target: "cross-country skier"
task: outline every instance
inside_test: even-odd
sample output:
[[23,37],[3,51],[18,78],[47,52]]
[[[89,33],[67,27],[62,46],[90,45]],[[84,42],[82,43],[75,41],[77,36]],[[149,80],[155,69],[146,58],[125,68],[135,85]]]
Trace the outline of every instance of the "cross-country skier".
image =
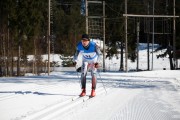
[[77,56],[80,54],[82,54],[82,59],[81,76],[81,81],[82,91],[80,95],[81,97],[86,95],[86,77],[88,70],[91,70],[92,82],[92,88],[91,95],[89,96],[93,97],[97,94],[95,92],[96,86],[97,74],[96,76],[97,69],[99,66],[99,65],[101,58],[102,54],[99,47],[95,42],[89,40],[89,38],[87,34],[83,34],[82,36],[82,40],[77,44],[76,52],[73,59],[73,60],[75,66],[77,62],[79,57]]

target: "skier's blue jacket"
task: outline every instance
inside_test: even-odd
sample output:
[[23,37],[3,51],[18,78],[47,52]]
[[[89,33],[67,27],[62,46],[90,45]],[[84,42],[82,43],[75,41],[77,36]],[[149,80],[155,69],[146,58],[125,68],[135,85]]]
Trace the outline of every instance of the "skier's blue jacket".
[[77,45],[76,53],[75,53],[74,57],[74,61],[78,61],[77,60],[79,53],[81,53],[83,57],[84,60],[92,60],[96,58],[100,59],[99,58],[100,54],[101,56],[101,52],[99,48],[96,44],[95,42],[91,41],[90,40],[88,48],[85,48],[82,44],[82,42],[79,42]]

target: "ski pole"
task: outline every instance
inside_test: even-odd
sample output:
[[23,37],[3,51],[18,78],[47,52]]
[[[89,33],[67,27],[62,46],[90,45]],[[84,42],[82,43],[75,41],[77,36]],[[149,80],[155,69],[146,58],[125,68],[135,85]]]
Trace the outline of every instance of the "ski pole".
[[75,66],[75,71],[76,69],[78,80],[79,78],[79,76],[76,65]]
[[103,87],[107,95],[107,90],[106,89],[103,81],[99,72],[97,70],[97,72],[99,75],[100,79],[102,82]]
[[78,73],[76,65],[75,66],[75,71],[76,69],[77,76],[79,80],[80,88],[82,87],[81,82],[81,80]]

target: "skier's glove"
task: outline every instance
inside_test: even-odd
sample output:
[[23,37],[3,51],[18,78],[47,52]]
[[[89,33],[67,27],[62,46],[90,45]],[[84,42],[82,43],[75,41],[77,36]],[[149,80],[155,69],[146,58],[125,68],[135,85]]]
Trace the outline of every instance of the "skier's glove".
[[97,63],[93,64],[95,65],[95,68],[99,68],[99,64]]
[[74,67],[77,63],[78,62],[73,62]]

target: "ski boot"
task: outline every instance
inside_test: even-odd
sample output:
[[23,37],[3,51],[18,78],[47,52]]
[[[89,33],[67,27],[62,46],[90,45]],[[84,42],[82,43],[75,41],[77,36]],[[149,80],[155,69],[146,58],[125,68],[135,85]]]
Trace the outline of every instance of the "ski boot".
[[94,97],[96,95],[95,90],[96,89],[92,89],[90,97]]
[[82,89],[82,91],[80,95],[78,96],[82,97],[86,95],[86,90],[84,89]]

